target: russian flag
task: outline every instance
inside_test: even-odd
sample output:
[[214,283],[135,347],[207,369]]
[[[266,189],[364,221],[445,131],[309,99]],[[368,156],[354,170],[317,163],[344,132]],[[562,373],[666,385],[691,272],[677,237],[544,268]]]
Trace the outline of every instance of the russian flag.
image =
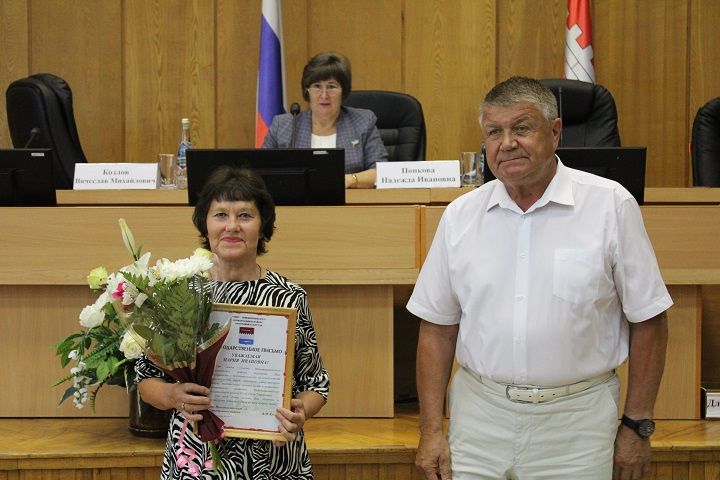
[[592,83],[595,83],[595,74],[593,61],[594,55],[592,44],[592,35],[589,0],[568,0],[566,28],[565,53],[565,66],[564,71],[566,79],[574,79]]
[[281,0],[262,0],[260,51],[257,91],[256,116],[256,132],[255,147],[261,146],[274,116],[285,112],[284,102],[285,86],[285,76],[283,58],[281,19]]

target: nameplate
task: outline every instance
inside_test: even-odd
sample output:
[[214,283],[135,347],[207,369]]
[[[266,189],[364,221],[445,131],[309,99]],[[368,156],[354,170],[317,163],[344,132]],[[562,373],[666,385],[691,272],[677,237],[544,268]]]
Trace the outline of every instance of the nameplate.
[[707,389],[705,397],[706,402],[705,405],[705,418],[711,418],[720,419],[720,390],[713,390]]
[[75,168],[73,190],[114,189],[157,189],[159,184],[159,171],[157,163],[76,163]]
[[436,160],[432,161],[390,162],[376,162],[377,175],[376,185],[377,189],[400,188],[443,188],[460,187],[460,168],[458,160],[451,160],[445,161]]

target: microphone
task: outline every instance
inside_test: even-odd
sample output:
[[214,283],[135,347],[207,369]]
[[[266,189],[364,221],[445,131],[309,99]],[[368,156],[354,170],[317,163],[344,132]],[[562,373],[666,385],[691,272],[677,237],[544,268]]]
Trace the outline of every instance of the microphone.
[[296,126],[296,118],[300,111],[300,106],[297,102],[293,102],[290,108],[290,112],[292,116],[292,133],[290,145],[290,148],[295,148]]
[[29,148],[32,143],[36,140],[40,133],[40,129],[37,127],[33,127],[30,131],[29,139],[26,143],[23,148]]
[[[563,117],[562,112],[562,104],[563,106],[562,97],[562,88],[560,85],[558,88],[558,110],[559,116],[562,122]],[[561,128],[559,138],[559,147],[562,147],[562,133],[563,127],[561,124]]]

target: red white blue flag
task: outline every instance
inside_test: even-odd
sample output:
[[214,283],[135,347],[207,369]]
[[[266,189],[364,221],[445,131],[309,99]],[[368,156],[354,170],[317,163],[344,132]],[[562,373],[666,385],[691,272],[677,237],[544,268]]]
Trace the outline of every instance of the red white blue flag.
[[285,86],[285,77],[283,57],[281,18],[281,0],[262,0],[262,7],[260,48],[256,111],[256,130],[255,147],[261,146],[274,116],[285,112],[284,102]]
[[566,79],[574,79],[592,83],[595,83],[595,74],[593,60],[592,36],[589,0],[568,0],[568,7],[566,27],[565,52],[565,63],[564,74]]

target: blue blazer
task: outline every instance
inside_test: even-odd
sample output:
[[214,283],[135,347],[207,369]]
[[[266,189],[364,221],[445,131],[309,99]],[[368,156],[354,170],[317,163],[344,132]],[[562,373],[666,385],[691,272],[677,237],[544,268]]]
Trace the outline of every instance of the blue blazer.
[[[376,115],[370,110],[352,108],[343,106],[338,117],[336,129],[336,148],[345,148],[345,173],[354,173],[373,168],[378,161],[387,161],[388,155],[375,124],[376,124]],[[261,148],[287,148],[291,147],[293,123],[291,114],[281,114],[274,117],[263,144]],[[307,110],[298,114],[296,119],[295,148],[311,148],[312,116],[311,110]]]

